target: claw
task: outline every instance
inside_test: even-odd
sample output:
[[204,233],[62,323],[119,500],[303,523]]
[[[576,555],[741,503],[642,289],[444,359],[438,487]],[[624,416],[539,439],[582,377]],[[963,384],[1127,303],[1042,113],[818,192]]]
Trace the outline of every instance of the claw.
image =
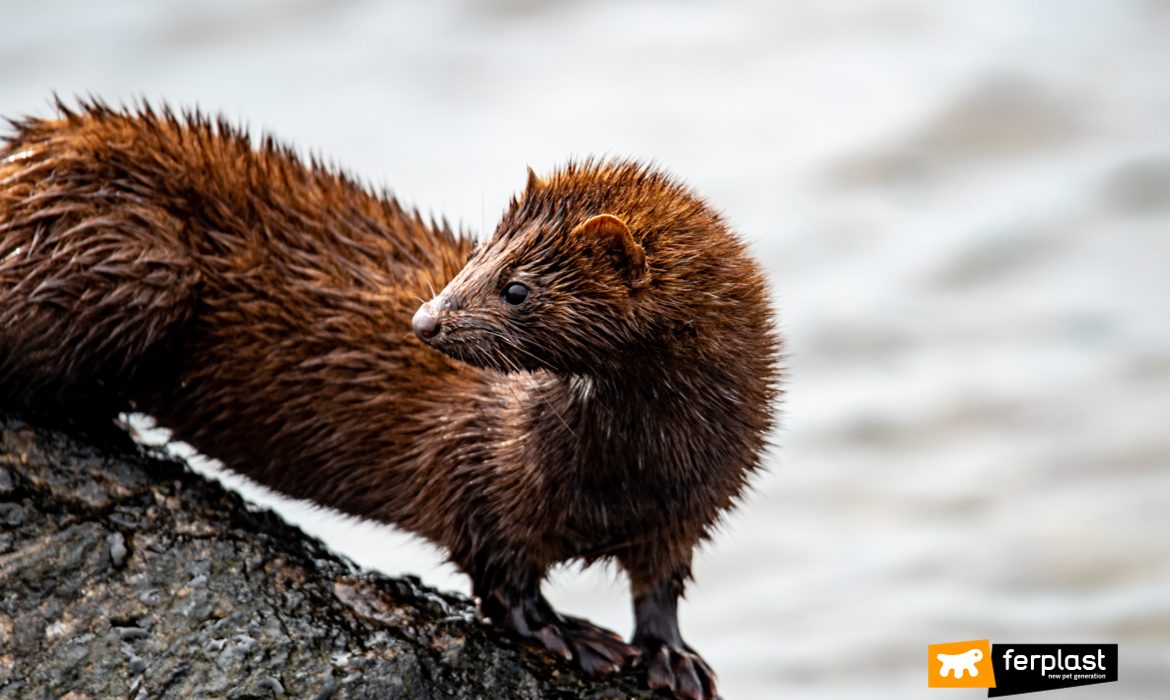
[[648,684],[650,688],[655,690],[662,689],[673,690],[675,683],[668,650],[664,645],[658,651],[648,666]]
[[535,635],[536,639],[548,650],[554,654],[570,661],[574,658],[574,654],[570,649],[559,629],[555,626],[551,625],[547,625],[536,630]]
[[713,700],[716,696],[715,684],[716,680],[715,674],[702,658],[684,644],[680,646],[661,644],[654,649],[646,649],[641,661],[647,668],[648,685],[652,689],[669,691],[680,700]]
[[687,700],[701,700],[703,691],[694,662],[686,657],[680,657],[676,660],[674,670],[676,695]]
[[584,619],[557,614],[542,596],[538,595],[507,602],[489,599],[485,608],[495,614],[504,625],[522,637],[535,641],[553,654],[574,663],[589,676],[604,677],[622,669],[628,661],[638,657],[638,650],[624,642],[620,636],[609,630],[596,626]]
[[559,623],[560,633],[566,638],[573,649],[573,657],[579,667],[591,676],[602,677],[612,674],[626,665],[627,661],[636,658],[637,652],[634,648],[624,643],[619,635],[609,630],[597,626],[583,619],[563,615]]

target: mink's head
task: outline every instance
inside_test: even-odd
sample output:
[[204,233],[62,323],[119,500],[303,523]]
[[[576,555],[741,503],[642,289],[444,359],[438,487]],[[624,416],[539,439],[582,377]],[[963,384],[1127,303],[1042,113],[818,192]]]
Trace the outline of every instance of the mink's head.
[[658,171],[627,161],[591,161],[570,165],[541,180],[530,169],[527,188],[510,206],[491,238],[475,251],[465,266],[435,298],[421,306],[413,320],[416,335],[426,343],[457,360],[503,371],[547,370],[565,374],[596,374],[645,361],[648,353],[657,358],[702,352],[700,339],[717,335],[759,332],[770,339],[770,324],[761,275],[737,238],[727,230],[718,215],[689,190]]

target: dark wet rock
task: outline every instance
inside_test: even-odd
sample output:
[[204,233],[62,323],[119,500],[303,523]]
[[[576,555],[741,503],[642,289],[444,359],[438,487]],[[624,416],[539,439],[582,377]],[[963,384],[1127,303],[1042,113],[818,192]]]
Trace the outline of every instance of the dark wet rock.
[[99,446],[0,416],[0,698],[46,697],[97,698],[592,698],[649,697],[630,673],[603,683],[589,682],[567,666],[475,619],[473,604],[464,598],[427,589],[414,578],[392,579],[358,569],[267,511],[250,510],[239,497],[171,462],[123,444]]

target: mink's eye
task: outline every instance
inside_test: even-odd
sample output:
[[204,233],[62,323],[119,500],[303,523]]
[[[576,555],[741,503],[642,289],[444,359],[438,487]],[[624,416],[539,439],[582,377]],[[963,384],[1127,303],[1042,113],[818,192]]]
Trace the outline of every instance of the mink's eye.
[[512,306],[519,306],[527,300],[530,292],[527,286],[517,282],[511,282],[505,288],[502,295],[503,300],[508,304]]

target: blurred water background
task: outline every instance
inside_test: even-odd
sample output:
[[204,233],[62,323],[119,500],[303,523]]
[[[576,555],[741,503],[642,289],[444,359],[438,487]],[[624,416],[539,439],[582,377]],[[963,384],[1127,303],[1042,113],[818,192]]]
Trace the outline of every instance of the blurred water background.
[[[142,97],[216,112],[320,155],[477,234],[488,233],[530,164],[540,173],[574,155],[607,154],[652,159],[679,174],[721,208],[768,266],[789,344],[789,392],[767,475],[697,560],[696,581],[681,612],[685,635],[717,669],[727,698],[982,697],[982,691],[928,691],[925,676],[927,643],[983,638],[1001,642],[1119,642],[1120,683],[1061,691],[1063,698],[1166,698],[1170,672],[1170,3],[1155,0],[724,2],[494,0],[422,3],[347,1],[78,2],[0,2],[0,113],[49,115],[51,91],[121,101]],[[360,563],[390,573],[413,572],[439,587],[467,590],[467,583],[433,549],[401,534],[245,489]],[[625,583],[614,570],[560,571],[549,587],[554,604],[628,633],[631,625]]]

